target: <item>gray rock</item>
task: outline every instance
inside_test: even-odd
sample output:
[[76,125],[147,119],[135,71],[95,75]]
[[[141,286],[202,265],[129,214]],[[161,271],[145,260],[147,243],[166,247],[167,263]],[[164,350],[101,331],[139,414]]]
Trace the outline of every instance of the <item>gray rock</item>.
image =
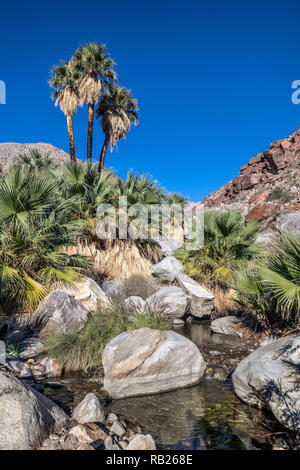
[[107,296],[112,297],[117,297],[121,295],[122,287],[122,283],[120,280],[117,280],[113,281],[105,281],[101,286],[102,290],[106,293]]
[[19,344],[19,358],[23,360],[32,358],[38,355],[43,349],[43,343],[37,338],[28,338],[24,340]]
[[300,375],[299,371],[300,363],[300,335],[296,336],[289,336],[261,347],[242,360],[232,375],[232,380],[236,394],[246,403],[260,407],[268,407],[279,422],[286,427],[299,432],[300,430]]
[[63,372],[63,365],[58,362],[57,360],[58,359],[45,357],[41,360],[41,364],[45,367],[45,371],[44,374],[47,378],[54,377],[58,377],[62,376]]
[[162,239],[159,239],[155,240],[161,248],[163,255],[167,256],[171,254],[182,246],[182,243],[181,243],[176,240],[172,238],[166,238]]
[[72,415],[73,417],[78,423],[83,424],[90,422],[104,422],[105,418],[105,414],[103,409],[96,395],[92,393],[88,393],[85,397],[75,408]]
[[72,296],[77,300],[89,311],[95,311],[99,308],[103,308],[109,304],[109,300],[105,293],[99,285],[92,279],[86,277],[81,279],[73,286],[63,287],[61,290],[67,293]]
[[291,212],[293,213],[284,214],[280,216],[276,219],[275,225],[278,230],[282,232],[284,232],[290,235],[299,236],[300,234],[300,212]]
[[215,333],[223,334],[228,335],[243,337],[243,328],[241,325],[241,319],[235,316],[228,316],[224,317],[218,318],[211,322],[210,329]]
[[53,291],[41,302],[37,310],[34,314],[34,316],[43,326],[41,331],[41,335],[52,333],[66,334],[67,333],[75,333],[81,330],[85,324],[88,318],[89,312],[80,302],[73,297],[62,291]]
[[41,445],[42,441],[48,437],[50,433],[56,432],[67,423],[68,418],[64,411],[54,403],[43,395],[23,383],[19,380],[0,371],[0,414],[1,418],[0,435],[0,450],[27,450],[36,449]]
[[138,296],[131,296],[125,300],[125,304],[127,305],[129,311],[132,312],[138,311],[143,314],[146,303],[146,301],[145,300]]
[[273,335],[269,335],[264,337],[259,340],[259,347],[267,345],[279,340],[280,338],[279,336]]
[[141,395],[148,395],[181,388],[198,383],[205,372],[205,363],[199,350],[189,339],[172,331],[164,331],[142,328],[136,330],[125,332],[112,339],[105,348],[102,358],[105,376],[104,381],[104,389],[114,398],[122,398]]
[[182,289],[191,297],[191,301],[190,312],[193,316],[200,318],[210,316],[214,308],[214,298],[213,294],[205,289],[201,286],[195,281],[185,274],[179,273],[176,277],[177,281]]
[[180,261],[179,261],[175,258],[171,256],[168,256],[165,258],[157,264],[153,266],[152,271],[151,271],[153,276],[157,277],[162,280],[172,282],[175,280],[177,274],[178,274],[182,271],[183,267]]
[[110,431],[119,437],[122,437],[126,432],[126,430],[122,424],[117,420],[118,421],[114,421],[110,429]]
[[276,233],[274,232],[268,231],[266,232],[259,232],[256,237],[256,243],[268,249],[272,249],[274,245],[274,241],[276,237]]
[[127,450],[156,450],[156,446],[154,441],[151,435],[149,433],[148,435],[136,434],[131,440],[127,448]]
[[190,305],[190,298],[181,288],[174,286],[160,288],[156,293],[155,293],[146,300],[146,305],[151,309],[155,309],[156,306],[160,310],[162,309],[167,318],[173,319],[178,318],[182,318],[188,310]]

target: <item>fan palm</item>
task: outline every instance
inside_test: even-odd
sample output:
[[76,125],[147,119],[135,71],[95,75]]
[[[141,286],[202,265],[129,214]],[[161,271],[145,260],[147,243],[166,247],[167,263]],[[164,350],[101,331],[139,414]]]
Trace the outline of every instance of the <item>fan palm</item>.
[[80,164],[74,165],[71,161],[65,165],[63,177],[63,183],[62,188],[64,197],[68,198],[76,195],[79,197],[76,209],[76,216],[82,219],[91,218],[95,218],[98,205],[109,201],[110,197],[114,191],[115,185],[114,181],[109,172],[100,174],[97,170],[96,166],[90,163],[84,164]]
[[233,280],[236,270],[243,265],[247,264],[259,254],[259,249],[254,242],[255,236],[258,230],[258,224],[254,220],[245,225],[240,214],[234,211],[220,212],[211,211],[204,214],[204,245],[201,249],[195,250],[178,250],[176,257],[184,262],[185,270],[192,276],[205,282],[212,287],[218,286],[226,289],[229,283]]
[[92,161],[92,147],[93,131],[94,109],[95,104],[98,102],[100,96],[102,85],[101,81],[106,82],[116,82],[116,74],[113,68],[114,64],[113,60],[111,59],[105,49],[105,45],[96,43],[88,43],[88,44],[81,46],[75,53],[71,61],[76,70],[80,73],[79,94],[81,104],[86,103],[88,104],[88,123],[87,146],[87,161]]
[[53,177],[57,179],[58,175],[58,171],[59,165],[51,158],[49,154],[43,154],[37,150],[34,149],[25,154],[21,154],[15,159],[14,166],[19,167],[24,167],[31,172],[35,172],[39,174],[47,172],[47,176]]
[[51,71],[50,85],[55,89],[51,96],[55,99],[55,106],[59,105],[61,110],[67,117],[67,122],[71,161],[76,162],[76,154],[72,118],[79,106],[78,85],[79,73],[68,63],[65,62],[61,65],[55,66]]
[[52,283],[72,283],[79,279],[83,273],[90,265],[83,257],[67,255],[62,248],[66,246],[73,246],[81,232],[80,225],[71,219],[77,204],[77,196],[66,200],[62,199],[57,186],[53,181],[49,181],[46,176],[38,177],[37,174],[23,168],[11,168],[9,174],[4,176],[0,184],[0,300],[1,305],[9,303],[14,307],[32,308],[36,306],[44,295],[48,293]]
[[98,118],[101,118],[102,125],[102,129],[105,135],[104,143],[101,151],[99,165],[100,174],[104,166],[105,156],[110,142],[111,152],[116,143],[123,137],[125,138],[130,128],[131,122],[138,125],[138,111],[137,100],[131,96],[131,91],[116,85],[108,84],[105,90],[102,98],[97,108],[96,114]]

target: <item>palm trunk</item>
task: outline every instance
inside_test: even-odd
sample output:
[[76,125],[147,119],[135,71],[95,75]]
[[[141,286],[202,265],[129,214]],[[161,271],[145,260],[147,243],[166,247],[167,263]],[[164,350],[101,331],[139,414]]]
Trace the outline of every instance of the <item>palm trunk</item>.
[[88,126],[87,145],[87,162],[92,162],[92,149],[93,129],[94,109],[94,104],[89,104],[88,107]]
[[101,175],[102,169],[103,171],[105,157],[109,143],[110,139],[108,135],[106,135],[105,138],[105,140],[101,151],[99,164],[98,166],[98,170]]
[[72,162],[76,164],[76,156],[75,145],[73,129],[72,120],[72,116],[71,114],[67,114],[67,118],[68,134],[69,140],[70,154],[70,158]]

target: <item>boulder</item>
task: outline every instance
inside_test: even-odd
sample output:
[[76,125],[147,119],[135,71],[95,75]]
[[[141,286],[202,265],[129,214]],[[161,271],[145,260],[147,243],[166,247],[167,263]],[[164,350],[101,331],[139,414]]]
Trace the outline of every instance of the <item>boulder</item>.
[[239,398],[250,405],[269,408],[277,420],[283,425],[288,428],[300,432],[300,375],[299,371],[300,363],[300,335],[296,336],[289,336],[261,347],[253,352],[239,363],[232,376],[232,380],[235,391]]
[[188,310],[190,303],[190,297],[186,295],[184,291],[180,288],[175,286],[168,287],[164,287],[160,289],[146,300],[146,305],[151,309],[155,309],[156,306],[159,311],[163,310],[164,315],[169,319],[182,318]]
[[162,251],[162,254],[166,256],[171,255],[171,254],[182,246],[182,243],[181,243],[173,238],[162,238],[164,239],[159,239],[155,240],[158,244],[160,247]]
[[177,274],[178,274],[182,271],[183,267],[180,261],[179,261],[175,258],[171,256],[168,256],[165,258],[157,264],[153,266],[152,271],[151,271],[153,276],[157,277],[162,280],[165,281],[173,282],[175,279]]
[[62,291],[53,291],[40,303],[38,308],[34,315],[35,320],[42,325],[41,335],[52,333],[66,334],[67,333],[76,333],[83,328],[88,318],[89,312],[81,303],[72,296]]
[[88,393],[82,401],[77,405],[73,411],[72,417],[80,424],[84,424],[90,422],[104,422],[105,418],[105,414],[103,409],[96,395],[92,393]]
[[239,317],[233,316],[227,316],[225,317],[217,318],[211,322],[210,329],[215,333],[243,337],[243,325]]
[[56,377],[61,377],[63,373],[63,365],[62,365],[54,358],[50,358],[46,357],[41,360],[41,364],[45,367],[45,371],[44,374],[47,378]]
[[68,417],[63,410],[59,408],[56,404],[40,393],[13,377],[0,371],[0,414],[1,418],[0,435],[0,450],[26,450],[37,449],[46,438],[53,432],[58,432],[60,428],[66,424]]
[[205,363],[199,350],[189,339],[172,331],[165,331],[142,328],[136,330],[124,332],[111,340],[104,350],[102,358],[105,376],[104,381],[104,388],[112,398],[123,398],[132,396],[149,395],[186,387],[198,383],[205,372]]
[[190,313],[194,316],[200,318],[210,316],[214,308],[214,298],[213,294],[205,289],[201,286],[195,281],[185,274],[179,273],[176,277],[177,281],[181,288],[185,291],[187,295],[191,297]]
[[126,450],[156,450],[156,446],[154,441],[151,435],[149,434],[145,435],[139,434],[135,434],[137,435],[133,436]]
[[143,314],[146,303],[146,301],[145,300],[138,296],[131,296],[125,300],[125,303],[128,308],[129,311],[132,312],[138,311]]
[[122,287],[122,283],[120,280],[117,280],[113,281],[105,281],[101,286],[102,289],[108,297],[117,297],[121,295]]
[[64,287],[60,290],[62,290],[70,295],[72,295],[89,311],[94,311],[98,309],[98,308],[102,308],[109,304],[109,300],[105,293],[99,285],[92,279],[86,277],[81,279],[73,286]]
[[278,230],[282,232],[284,232],[290,235],[299,236],[300,236],[300,212],[294,212],[286,214],[279,216],[276,220],[275,225]]
[[34,357],[38,355],[43,349],[43,345],[41,341],[37,338],[32,337],[34,338],[28,338],[22,341],[19,345],[19,358],[23,360],[29,359]]

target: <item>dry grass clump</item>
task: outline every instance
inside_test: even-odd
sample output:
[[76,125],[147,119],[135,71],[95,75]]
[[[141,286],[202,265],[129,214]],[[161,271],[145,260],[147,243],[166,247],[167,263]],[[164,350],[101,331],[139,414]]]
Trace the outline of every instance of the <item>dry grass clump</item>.
[[75,252],[73,247],[67,249],[68,255],[70,250],[74,253],[85,256],[93,262],[94,271],[104,274],[107,278],[114,279],[122,278],[123,279],[136,275],[145,276],[150,276],[152,266],[160,261],[161,257],[161,250],[158,244],[154,241],[148,240],[139,243],[135,240],[128,239],[124,240],[107,240],[103,241],[97,240],[90,240],[87,238],[82,240],[76,245]]
[[109,308],[99,310],[91,314],[86,324],[82,330],[77,333],[67,334],[49,334],[43,338],[44,349],[42,355],[52,358],[56,358],[64,367],[65,372],[86,370],[90,368],[98,367],[102,361],[102,353],[107,343],[114,337],[125,331],[137,329],[145,327],[162,330],[167,330],[171,328],[171,323],[163,316],[162,311],[154,308],[149,309],[145,312],[138,311],[131,313],[124,302],[120,300],[115,300]]
[[139,275],[133,275],[123,281],[122,286],[121,292],[121,296],[125,299],[131,296],[138,296],[145,300],[152,295],[158,291],[160,287],[158,281],[157,281],[150,277]]

